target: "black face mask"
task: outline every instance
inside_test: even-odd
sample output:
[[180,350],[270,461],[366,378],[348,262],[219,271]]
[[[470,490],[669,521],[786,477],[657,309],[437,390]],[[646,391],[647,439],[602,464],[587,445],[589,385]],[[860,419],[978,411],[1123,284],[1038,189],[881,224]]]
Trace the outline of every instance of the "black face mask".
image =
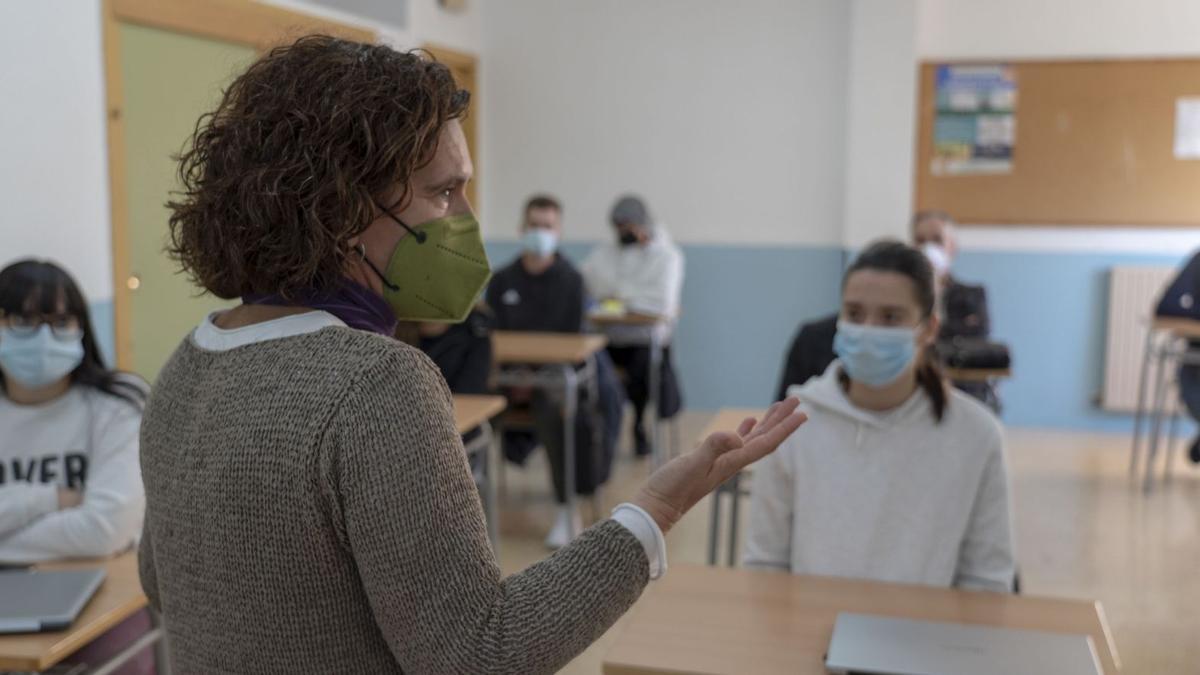
[[626,247],[634,245],[639,242],[638,236],[634,232],[628,231],[624,231],[620,233],[618,238],[621,245]]

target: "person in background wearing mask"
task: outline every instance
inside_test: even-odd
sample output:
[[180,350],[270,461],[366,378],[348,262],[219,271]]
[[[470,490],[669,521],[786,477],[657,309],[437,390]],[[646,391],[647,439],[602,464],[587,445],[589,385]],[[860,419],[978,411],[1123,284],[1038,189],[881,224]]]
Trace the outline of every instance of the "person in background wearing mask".
[[[138,377],[107,369],[99,351],[83,294],[67,272],[51,262],[24,260],[0,270],[0,537],[0,565],[27,564],[67,559],[108,557],[133,547],[141,533],[145,500],[138,464],[139,430],[146,387]],[[107,660],[150,629],[149,615],[143,612],[132,617],[72,657],[73,664]],[[153,672],[153,655],[147,653],[122,667],[121,674]]]
[[181,192],[171,204],[169,253],[196,284],[217,297],[243,302],[202,319],[163,368],[145,409],[141,435],[141,463],[148,507],[139,558],[140,580],[152,607],[162,612],[172,663],[180,673],[554,673],[607,631],[666,567],[664,532],[721,482],[772,451],[805,420],[794,400],[774,405],[760,424],[748,419],[734,432],[717,434],[655,472],[628,502],[547,559],[504,579],[489,542],[481,504],[456,427],[448,385],[426,354],[394,338],[397,321],[454,322],[464,320],[491,275],[484,244],[465,190],[474,170],[460,122],[470,103],[447,67],[417,53],[323,36],[308,36],[266,52],[228,85],[214,111],[204,114],[180,159]]
[[610,332],[610,346],[608,351],[616,365],[624,369],[627,375],[626,390],[635,410],[634,439],[636,452],[640,457],[649,454],[651,448],[643,424],[644,411],[649,398],[651,352],[649,346],[649,330],[657,331],[660,344],[664,345],[659,379],[658,414],[661,419],[670,419],[682,409],[682,393],[671,359],[670,341],[679,311],[684,277],[684,257],[661,223],[655,222],[644,202],[636,196],[627,195],[618,199],[611,211],[610,219],[615,230],[616,242],[599,244],[583,263],[582,270],[590,296],[603,304],[617,303],[624,312],[662,318],[662,322],[651,328],[629,328]]
[[[983,287],[961,283],[950,273],[957,250],[957,242],[953,218],[943,211],[930,210],[917,212],[912,218],[911,231],[913,244],[927,257],[934,271],[937,295],[936,312],[941,320],[941,328],[937,338],[939,342],[949,342],[958,338],[987,339],[991,333],[986,291]],[[801,326],[791,344],[776,392],[777,400],[782,400],[790,386],[802,384],[824,372],[835,357],[833,343],[838,317],[834,315]],[[994,389],[989,383],[954,383],[957,387],[995,409],[1000,405]]]
[[[511,264],[496,273],[488,287],[487,302],[494,309],[496,330],[571,333],[582,333],[586,300],[583,278],[569,260],[558,251],[562,230],[562,206],[555,198],[538,194],[526,202],[521,230],[523,251]],[[590,495],[608,479],[622,421],[625,398],[613,365],[606,353],[596,354],[598,400],[590,400],[590,390],[584,390],[576,421],[576,492],[581,495]],[[512,407],[531,407],[536,432],[506,431],[504,439],[505,455],[520,464],[539,443],[546,448],[556,500],[560,507],[545,542],[548,548],[556,549],[566,545],[573,520],[577,531],[581,531],[580,514],[567,508],[563,473],[564,421],[561,396],[552,391],[520,389],[505,392]]]
[[931,349],[941,326],[935,311],[936,284],[932,267],[922,252],[901,243],[884,241],[868,247],[845,273],[834,347],[838,357],[822,376],[788,391],[799,399],[812,420],[756,468],[744,562],[747,566],[788,570],[797,573],[1008,592],[1014,587],[1015,560],[1003,433],[993,414],[968,395],[945,386]]

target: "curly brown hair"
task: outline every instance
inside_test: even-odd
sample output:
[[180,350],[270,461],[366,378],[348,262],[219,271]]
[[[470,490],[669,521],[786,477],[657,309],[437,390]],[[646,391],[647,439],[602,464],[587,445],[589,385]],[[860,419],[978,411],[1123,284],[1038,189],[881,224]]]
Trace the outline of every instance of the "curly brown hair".
[[[182,188],[169,203],[170,242],[166,251],[197,284],[221,299],[276,293],[289,297],[302,289],[334,289],[344,276],[351,240],[376,217],[376,203],[433,158],[442,126],[466,114],[470,93],[457,88],[449,69],[422,52],[400,52],[383,45],[363,44],[315,34],[274,49],[254,63],[228,87],[216,109],[201,116],[188,146],[178,159]],[[405,186],[400,208],[411,198]]]

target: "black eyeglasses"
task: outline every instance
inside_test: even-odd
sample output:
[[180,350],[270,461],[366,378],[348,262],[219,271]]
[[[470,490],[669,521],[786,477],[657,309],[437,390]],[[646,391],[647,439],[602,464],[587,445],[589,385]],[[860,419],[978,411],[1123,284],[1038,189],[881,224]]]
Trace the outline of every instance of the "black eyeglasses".
[[51,314],[47,315],[23,314],[6,314],[0,310],[0,324],[4,324],[13,335],[24,337],[29,337],[36,333],[42,325],[47,325],[55,337],[61,340],[72,340],[82,338],[82,331],[79,321],[75,316],[68,314]]

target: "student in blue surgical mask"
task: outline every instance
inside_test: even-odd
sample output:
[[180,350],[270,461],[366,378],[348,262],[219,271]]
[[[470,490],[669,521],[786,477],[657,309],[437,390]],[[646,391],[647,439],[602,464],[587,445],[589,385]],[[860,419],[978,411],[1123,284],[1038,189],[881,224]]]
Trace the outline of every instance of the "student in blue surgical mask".
[[946,384],[929,350],[939,332],[934,271],[922,251],[888,240],[866,248],[845,275],[834,349],[838,357],[821,376],[789,390],[812,419],[755,469],[750,530],[743,557],[748,566],[782,569],[800,573],[1006,592],[1012,589],[1015,569],[1008,483],[1002,429],[994,417],[980,402]]
[[[132,548],[141,533],[145,501],[138,463],[140,421],[146,386],[137,377],[107,369],[99,352],[83,295],[68,273],[53,263],[26,259],[0,270],[0,487],[0,565],[17,565],[67,559],[106,557]],[[72,657],[74,663],[107,661],[150,628],[149,615],[140,611]],[[153,656],[146,651],[117,671],[121,675],[154,672]]]
[[108,370],[100,356],[82,294],[66,272],[50,262],[20,261],[0,271],[0,368],[4,390],[0,402],[0,441],[0,564],[31,563],[60,559],[108,556],[131,547],[141,529],[144,500],[138,465],[138,433],[145,390],[138,379]]

